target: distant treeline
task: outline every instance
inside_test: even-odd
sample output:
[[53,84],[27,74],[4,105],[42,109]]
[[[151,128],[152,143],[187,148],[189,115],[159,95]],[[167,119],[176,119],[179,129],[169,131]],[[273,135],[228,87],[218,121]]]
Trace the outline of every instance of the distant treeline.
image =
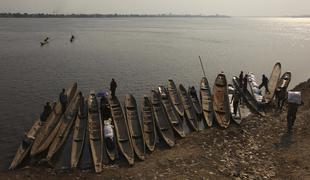
[[215,14],[217,15],[191,15],[183,14],[185,15],[171,14],[50,14],[38,13],[34,14],[22,13],[0,13],[0,17],[3,18],[102,18],[121,17],[214,17],[219,18],[228,17],[230,16]]

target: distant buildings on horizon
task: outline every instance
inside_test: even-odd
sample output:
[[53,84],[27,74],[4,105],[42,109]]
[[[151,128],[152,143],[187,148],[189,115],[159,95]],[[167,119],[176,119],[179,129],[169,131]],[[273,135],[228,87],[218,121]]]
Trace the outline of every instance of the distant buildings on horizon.
[[24,13],[0,13],[0,17],[3,18],[103,18],[122,17],[206,17],[223,18],[227,18],[231,16],[229,16],[217,14],[213,15],[200,15],[180,14],[116,14],[118,13],[112,14],[54,14],[36,13],[32,14]]

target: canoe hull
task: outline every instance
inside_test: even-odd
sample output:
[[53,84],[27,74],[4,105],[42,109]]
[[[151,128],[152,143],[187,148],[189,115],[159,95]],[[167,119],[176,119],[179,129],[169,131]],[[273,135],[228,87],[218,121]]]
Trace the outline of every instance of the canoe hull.
[[16,168],[23,162],[27,155],[29,155],[31,149],[33,144],[34,140],[42,127],[43,127],[44,123],[40,122],[40,120],[37,120],[32,127],[27,133],[26,137],[30,142],[30,144],[26,148],[21,144],[18,149],[12,162],[9,168],[10,170],[14,170]]
[[269,93],[265,94],[265,100],[268,104],[269,103],[273,100],[275,93],[275,91],[277,87],[279,79],[281,75],[281,65],[279,62],[275,64],[269,79],[268,85]]
[[88,98],[88,125],[89,137],[91,153],[96,174],[97,173],[101,173],[102,171],[102,164],[103,140],[102,133],[101,128],[102,130],[102,124],[100,120],[98,107],[98,103],[95,94],[91,94]]
[[128,124],[128,128],[131,136],[133,148],[136,155],[140,160],[144,160],[145,153],[145,149],[144,136],[142,129],[142,125],[140,123],[139,117],[138,110],[135,98],[130,94],[129,94],[125,96],[125,101],[124,106],[127,124]]
[[108,99],[111,108],[111,112],[113,123],[115,127],[117,142],[119,150],[126,159],[130,166],[134,164],[134,152],[127,123],[124,115],[123,110],[117,97],[113,97],[112,99],[111,95]]
[[179,115],[174,108],[174,107],[171,102],[167,91],[163,86],[160,86],[159,88],[159,92],[161,101],[164,108],[169,121],[175,133],[176,133],[181,137],[185,137],[185,133],[183,129],[182,121]]
[[197,114],[196,114],[192,103],[187,91],[186,90],[182,84],[179,85],[180,94],[182,102],[185,112],[185,116],[187,121],[191,127],[194,131],[198,131],[199,130],[198,123],[198,118]]
[[215,81],[213,88],[213,104],[215,116],[217,122],[219,126],[227,129],[230,123],[230,115],[229,100],[228,93],[226,76],[222,73],[218,75]]
[[184,116],[184,107],[183,107],[181,98],[177,88],[173,80],[171,79],[169,79],[168,82],[168,92],[172,103],[174,107],[178,114],[182,117]]
[[88,112],[87,106],[87,102],[85,102],[83,107],[79,110],[75,123],[73,131],[72,152],[71,150],[71,167],[73,168],[77,168],[80,159],[83,151],[83,146],[84,148],[86,134],[87,128],[87,110]]
[[169,122],[166,114],[165,113],[164,108],[160,100],[160,96],[158,92],[154,90],[152,90],[152,106],[155,118],[155,123],[159,134],[165,142],[169,147],[173,147],[175,144],[175,138],[173,130]]
[[154,114],[152,110],[152,105],[148,97],[146,96],[145,95],[142,104],[141,114],[143,125],[144,138],[146,146],[151,152],[154,151],[155,147],[155,142],[156,136],[155,131],[156,131],[154,119]]
[[[62,110],[60,102],[58,102],[54,105],[52,113],[49,116],[45,124],[42,128],[34,142],[31,151],[31,156],[35,156],[44,151],[49,147],[55,136],[58,128],[60,127],[59,121],[62,115]],[[77,90],[77,83],[74,83],[71,88],[67,91],[68,101],[69,104],[73,97]],[[55,131],[54,132],[54,133],[51,132]]]
[[200,95],[202,107],[204,120],[205,120],[207,125],[210,127],[212,126],[214,118],[213,106],[211,90],[208,82],[207,78],[203,77],[200,84]]
[[71,130],[76,118],[76,116],[78,112],[78,107],[80,98],[79,98],[77,93],[76,93],[73,99],[68,106],[65,113],[62,117],[59,122],[60,123],[59,127],[60,126],[55,136],[55,138],[52,142],[50,147],[49,148],[47,156],[47,160],[51,160],[55,153],[57,153],[61,147],[62,147],[66,140]]

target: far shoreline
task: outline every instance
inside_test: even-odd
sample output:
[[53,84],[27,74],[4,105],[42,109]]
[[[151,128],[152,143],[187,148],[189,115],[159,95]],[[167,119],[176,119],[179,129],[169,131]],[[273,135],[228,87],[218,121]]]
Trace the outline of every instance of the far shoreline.
[[143,18],[147,17],[164,18],[176,17],[177,18],[191,17],[196,18],[196,17],[207,18],[230,18],[230,16],[224,15],[214,14],[216,15],[200,15],[180,14],[51,14],[37,13],[33,14],[23,13],[0,13],[0,18]]

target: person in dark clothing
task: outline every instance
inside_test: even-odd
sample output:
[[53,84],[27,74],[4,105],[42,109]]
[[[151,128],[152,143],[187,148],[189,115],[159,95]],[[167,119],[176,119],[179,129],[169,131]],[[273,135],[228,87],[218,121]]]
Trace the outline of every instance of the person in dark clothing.
[[241,71],[239,75],[239,82],[240,86],[242,86],[242,82],[244,77],[243,76],[243,71]]
[[113,78],[112,79],[112,80],[110,84],[110,89],[112,97],[115,97],[115,93],[117,86],[117,84]]
[[47,43],[49,39],[49,37],[47,37],[44,39],[44,43],[45,41]]
[[28,148],[31,144],[33,140],[32,140],[27,137],[27,134],[25,134],[25,136],[23,140],[22,141],[22,148],[24,149]]
[[111,113],[110,106],[106,97],[101,97],[100,104],[102,116],[102,119],[105,120],[111,118]]
[[296,114],[298,110],[298,107],[304,104],[302,101],[300,105],[296,103],[290,103],[289,101],[288,105],[287,118],[287,132],[290,134],[294,125],[295,120],[296,118]]
[[79,112],[82,113],[84,112],[85,100],[83,95],[82,92],[80,92],[78,93],[79,99]]
[[196,97],[197,94],[196,93],[195,87],[193,86],[191,87],[190,88],[190,94],[192,97]]
[[243,88],[244,93],[247,89],[248,79],[248,75],[246,74],[243,79],[243,87],[242,85]]
[[234,93],[231,101],[233,102],[233,112],[236,117],[237,113],[237,112],[240,100],[240,95],[238,91],[236,90],[234,90]]
[[269,94],[268,83],[269,81],[267,77],[263,74],[262,77],[262,82],[259,86],[259,90],[260,89],[264,86],[267,94],[268,92]]
[[45,122],[52,111],[52,108],[49,102],[48,101],[44,107],[44,109],[42,113],[41,112],[40,120],[41,122]]
[[74,40],[75,38],[75,37],[73,34],[70,39],[71,44]]
[[278,109],[281,111],[283,107],[284,103],[286,99],[286,95],[287,89],[285,88],[278,87],[275,93],[275,94],[277,101]]
[[62,106],[62,112],[64,113],[66,109],[67,105],[67,95],[65,93],[65,89],[63,89],[59,96],[59,100]]

